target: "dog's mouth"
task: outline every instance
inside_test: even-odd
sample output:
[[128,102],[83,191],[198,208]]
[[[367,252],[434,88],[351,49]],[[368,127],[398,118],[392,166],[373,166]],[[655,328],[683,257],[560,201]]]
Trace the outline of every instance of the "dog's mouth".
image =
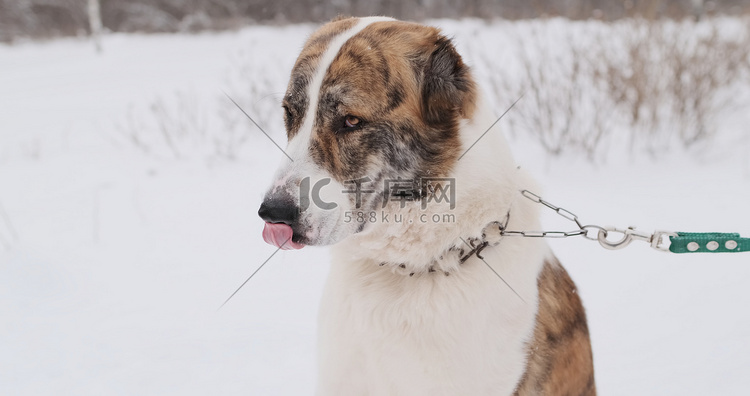
[[305,245],[293,241],[294,232],[291,226],[283,223],[270,223],[266,222],[263,231],[263,237],[265,242],[284,250],[294,250],[303,248]]

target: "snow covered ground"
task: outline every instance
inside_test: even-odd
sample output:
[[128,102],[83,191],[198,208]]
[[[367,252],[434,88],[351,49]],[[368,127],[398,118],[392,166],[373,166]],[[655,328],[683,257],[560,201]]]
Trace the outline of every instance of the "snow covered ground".
[[[216,309],[275,250],[261,240],[262,221],[255,215],[272,172],[283,155],[238,112],[221,113],[226,103],[222,90],[239,99],[278,142],[284,142],[278,99],[286,87],[285,78],[311,26],[259,27],[231,33],[197,35],[105,36],[101,55],[89,42],[71,39],[0,47],[0,395],[208,395],[311,395],[314,384],[315,322],[318,301],[327,271],[328,252],[323,247],[277,253],[223,309]],[[551,240],[551,244],[576,281],[587,308],[593,344],[598,388],[602,395],[745,395],[750,384],[746,371],[750,364],[750,255],[670,255],[636,243],[621,251],[608,251],[585,239]],[[686,231],[728,231],[750,236],[750,139],[747,132],[750,111],[726,122],[721,140],[699,150],[669,153],[658,160],[616,153],[598,167],[572,156],[549,158],[532,140],[521,137],[512,140],[518,162],[538,176],[545,198],[578,214],[584,223]],[[141,135],[150,152],[138,149],[128,139],[143,129],[159,133],[154,107],[155,97],[192,132],[174,150],[154,135]],[[490,26],[480,22],[441,22],[464,48],[470,31],[501,42],[512,25]],[[249,139],[233,161],[224,158],[216,147],[237,138],[220,134],[223,127]],[[548,229],[568,230],[571,224],[547,210],[543,220]],[[268,91],[247,93],[241,79],[258,77],[267,81]],[[178,112],[173,106],[186,97],[194,103]]]

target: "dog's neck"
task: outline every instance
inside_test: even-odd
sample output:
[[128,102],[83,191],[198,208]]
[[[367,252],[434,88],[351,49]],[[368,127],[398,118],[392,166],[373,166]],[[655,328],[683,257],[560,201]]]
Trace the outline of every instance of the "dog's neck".
[[481,236],[475,237],[460,237],[460,244],[451,246],[442,252],[439,256],[428,263],[414,263],[400,262],[396,263],[383,261],[378,266],[388,268],[392,273],[412,277],[426,275],[440,275],[449,276],[453,273],[458,271],[464,263],[473,257],[483,260],[482,254],[484,250],[498,245],[503,237],[503,232],[506,228],[509,220],[509,214],[503,222],[494,221],[486,225],[482,230]]
[[[448,275],[460,271],[463,263],[473,256],[480,257],[484,249],[491,249],[498,245],[504,229],[533,229],[537,216],[529,217],[520,190],[529,186],[519,169],[513,168],[500,183],[496,179],[457,195],[456,207],[452,212],[448,204],[423,207],[418,202],[402,208],[397,204],[384,207],[375,222],[366,224],[362,232],[335,246],[349,258],[372,266],[376,265],[395,274],[412,277],[426,275]],[[517,207],[522,215],[517,218],[511,214]]]
[[507,143],[500,131],[486,129],[497,119],[494,112],[480,102],[472,120],[463,120],[461,127],[463,155],[455,164],[448,178],[455,182],[455,202],[431,202],[425,206],[420,202],[392,202],[376,212],[376,219],[366,224],[361,232],[336,245],[333,249],[351,259],[362,261],[368,265],[381,266],[403,275],[452,273],[460,270],[462,258],[484,240],[483,233],[486,227],[494,222],[504,222],[511,209],[520,215],[512,215],[507,225],[511,229],[536,229],[537,213],[528,212],[519,191],[523,189],[536,189],[530,177],[516,166]]

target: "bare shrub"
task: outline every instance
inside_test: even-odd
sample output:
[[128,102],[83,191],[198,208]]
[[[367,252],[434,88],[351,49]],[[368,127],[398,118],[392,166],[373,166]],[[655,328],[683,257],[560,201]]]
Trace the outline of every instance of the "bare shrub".
[[719,119],[740,110],[734,94],[748,87],[750,72],[750,29],[746,23],[735,25],[726,20],[708,19],[699,22],[632,19],[610,24],[591,22],[573,24],[562,32],[552,24],[533,24],[525,35],[519,36],[515,54],[524,74],[520,81],[516,75],[498,75],[499,83],[494,83],[496,96],[525,94],[516,111],[510,113],[513,135],[530,134],[551,154],[558,155],[566,151],[585,153],[590,159],[606,155],[607,142],[619,148],[624,138],[633,153],[645,151],[655,155],[676,146],[687,148],[709,141],[717,132]]
[[[252,48],[265,48],[257,42],[259,38],[251,38],[246,46],[249,50],[240,50],[230,58],[223,85],[227,91],[222,92],[218,86],[214,95],[200,96],[196,93],[179,91],[169,98],[158,96],[144,106],[130,105],[124,118],[117,123],[116,142],[122,143],[148,156],[163,159],[220,161],[234,161],[242,158],[254,143],[269,144],[264,132],[280,143],[284,138],[280,101],[284,87],[277,84],[286,80],[284,68],[278,68],[279,64],[292,65],[295,53],[281,49],[278,53],[260,53]],[[264,130],[258,130],[253,121]],[[286,56],[290,59],[278,59]],[[240,106],[241,111],[233,102]]]
[[739,88],[747,85],[750,68],[750,29],[731,29],[717,20],[708,20],[697,23],[688,21],[682,22],[635,20],[631,23],[635,28],[628,28],[624,44],[626,57],[618,57],[611,53],[605,58],[611,60],[604,78],[608,81],[610,92],[623,112],[629,114],[630,125],[634,128],[632,146],[643,145],[649,152],[656,153],[676,143],[689,147],[709,139],[717,132],[717,120],[735,110],[732,98]]
[[619,54],[609,50],[605,58],[608,62],[607,73],[600,77],[606,79],[610,93],[621,112],[628,115],[633,132],[630,145],[633,149],[641,143],[651,152],[657,152],[676,142],[688,147],[708,139],[716,133],[716,120],[732,110],[732,91],[748,82],[750,67],[750,30],[721,32],[722,24],[715,19],[698,23],[686,21],[682,22],[633,20],[626,24],[617,24],[614,28],[624,40],[623,49]]
[[[232,151],[252,138],[267,139],[262,132],[268,133],[278,143],[285,138],[282,121],[281,100],[286,87],[278,83],[286,83],[288,70],[278,64],[292,65],[296,54],[292,52],[262,53],[256,50],[240,50],[232,55],[229,63],[230,67],[225,74],[224,83],[226,94],[241,107],[242,111],[226,97],[220,97],[218,110],[223,132],[226,136],[223,147],[228,151]],[[255,37],[248,43],[247,48],[264,48]],[[248,116],[264,130],[259,131]],[[231,156],[237,156],[239,152],[233,152]]]
[[119,135],[116,140],[123,141],[145,154],[159,158],[181,159],[194,156],[196,152],[205,151],[208,127],[205,111],[194,94],[179,91],[174,93],[173,99],[167,100],[162,97],[158,96],[144,107],[130,106],[124,120],[116,125]]
[[[520,64],[521,73],[512,76],[499,74],[492,77],[497,96],[523,97],[510,115],[512,131],[516,136],[520,134],[529,135],[536,139],[547,152],[554,155],[573,150],[593,158],[601,145],[612,119],[613,106],[601,84],[593,78],[603,73],[602,65],[589,52],[592,44],[586,37],[568,29],[561,33],[542,24],[533,24],[528,34],[523,38],[514,55]],[[557,36],[561,34],[565,36],[562,40]],[[565,45],[560,47],[562,41]]]

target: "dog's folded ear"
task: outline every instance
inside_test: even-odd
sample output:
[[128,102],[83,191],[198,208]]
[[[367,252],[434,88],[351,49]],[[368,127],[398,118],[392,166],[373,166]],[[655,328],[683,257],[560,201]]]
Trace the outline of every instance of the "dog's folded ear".
[[476,96],[476,88],[468,67],[464,63],[450,39],[442,35],[438,35],[437,39],[426,63],[424,71],[424,79],[422,85],[422,103],[423,119],[431,126],[438,126],[442,124],[453,124],[461,118],[470,118],[474,109]]

